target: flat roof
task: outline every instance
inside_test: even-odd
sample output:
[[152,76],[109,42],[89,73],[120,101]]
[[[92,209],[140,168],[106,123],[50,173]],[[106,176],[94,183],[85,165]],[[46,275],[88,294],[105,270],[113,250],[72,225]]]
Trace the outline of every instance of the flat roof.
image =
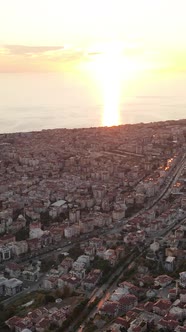
[[15,278],[13,278],[6,281],[6,286],[11,287],[15,287],[24,283],[20,280]]
[[8,279],[4,277],[0,277],[0,285],[5,284],[5,283],[7,280]]
[[166,258],[166,262],[171,263],[175,260],[175,257],[169,256]]
[[66,202],[65,200],[59,200],[55,202],[50,206],[55,207],[59,207],[67,203]]

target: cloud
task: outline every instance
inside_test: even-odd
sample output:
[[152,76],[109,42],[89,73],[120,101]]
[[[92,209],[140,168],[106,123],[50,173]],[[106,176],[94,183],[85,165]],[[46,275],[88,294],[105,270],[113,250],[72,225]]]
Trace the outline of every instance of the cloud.
[[5,45],[0,47],[0,72],[38,71],[65,70],[82,59],[84,55],[83,50],[74,48],[70,46],[36,46],[14,45]]
[[34,46],[16,45],[4,45],[4,49],[5,49],[10,53],[8,54],[17,55],[22,55],[37,54],[41,54],[50,51],[54,51],[63,50],[64,48],[64,46]]
[[5,54],[11,56],[17,57],[34,58],[41,58],[44,60],[51,60],[55,61],[59,60],[70,61],[77,59],[78,59],[83,56],[83,51],[80,49],[74,49],[73,47],[61,46],[34,46],[14,45],[6,45],[2,47],[0,47],[0,54]]
[[8,55],[9,54],[9,50],[5,47],[4,46],[0,47],[0,56],[3,55]]
[[[98,47],[93,47],[90,49],[84,49],[69,45],[51,46],[36,46],[14,45],[0,45],[0,72],[36,72],[59,71],[74,70],[74,68],[82,68],[82,64],[88,63],[101,55],[105,53],[105,48],[101,45]],[[124,47],[121,53],[125,59],[127,58],[144,64],[148,64],[155,69],[164,69],[181,70],[186,69],[185,62],[185,53],[180,55],[177,51],[168,52],[164,52],[153,47],[148,49],[141,44],[132,43],[128,44],[125,43]],[[106,52],[112,52],[115,48],[115,44],[106,47]]]

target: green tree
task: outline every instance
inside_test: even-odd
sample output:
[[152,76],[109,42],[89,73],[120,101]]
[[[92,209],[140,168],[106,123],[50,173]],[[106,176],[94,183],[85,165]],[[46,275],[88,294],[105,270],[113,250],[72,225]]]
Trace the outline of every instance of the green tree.
[[41,211],[40,216],[41,223],[43,227],[46,226],[44,227],[50,226],[51,216],[50,218],[49,211],[44,211],[46,212],[42,212]]
[[29,238],[29,228],[24,228],[20,229],[15,235],[16,239],[16,241],[20,241],[25,240]]
[[56,262],[55,262],[50,258],[46,259],[43,259],[41,262],[41,272],[43,273],[47,272],[54,266],[56,266]]
[[63,289],[63,297],[66,298],[67,298],[71,295],[71,291],[69,287],[65,285]]
[[69,254],[72,259],[76,260],[78,257],[84,253],[82,249],[81,249],[79,245],[77,245],[75,246],[70,249],[69,250]]
[[58,260],[60,264],[63,260],[65,256],[64,255],[60,253],[58,256]]
[[46,304],[50,303],[55,302],[55,297],[53,295],[47,294],[46,293],[44,300],[45,304]]
[[100,257],[96,256],[96,257],[93,263],[93,268],[95,269],[99,269],[104,273],[106,273],[110,271],[111,269],[110,263],[106,260],[105,260]]

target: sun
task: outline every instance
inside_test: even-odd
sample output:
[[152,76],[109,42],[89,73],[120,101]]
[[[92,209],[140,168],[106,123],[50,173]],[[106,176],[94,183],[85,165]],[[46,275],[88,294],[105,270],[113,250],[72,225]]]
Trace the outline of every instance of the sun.
[[89,51],[88,56],[87,68],[91,75],[96,81],[96,83],[100,88],[103,100],[103,104],[102,121],[101,125],[106,126],[110,126],[117,125],[121,124],[120,113],[120,103],[122,91],[122,84],[123,80],[127,81],[137,70],[136,64],[129,58],[125,55],[123,46],[119,43],[108,43],[110,44],[98,46],[94,48]]

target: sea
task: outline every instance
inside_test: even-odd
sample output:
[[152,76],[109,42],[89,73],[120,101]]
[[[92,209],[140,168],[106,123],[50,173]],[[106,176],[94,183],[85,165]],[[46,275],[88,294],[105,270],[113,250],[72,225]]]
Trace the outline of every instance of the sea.
[[186,73],[166,72],[146,72],[136,75],[134,74],[130,77],[124,75],[117,80],[108,73],[104,80],[97,76],[96,79],[88,73],[75,72],[53,73],[4,73],[0,74],[0,133],[26,132],[45,129],[62,128],[78,128],[106,126],[125,124],[133,124],[141,122],[145,123],[150,122],[181,119],[186,118]]

